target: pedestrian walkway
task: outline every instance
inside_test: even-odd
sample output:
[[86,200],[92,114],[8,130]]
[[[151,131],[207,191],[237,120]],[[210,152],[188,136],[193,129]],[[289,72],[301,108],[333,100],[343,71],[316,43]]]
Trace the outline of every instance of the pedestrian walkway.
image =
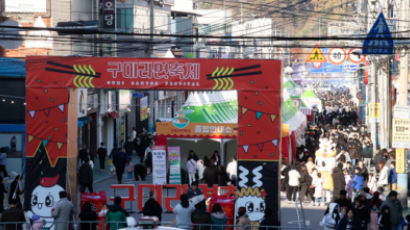
[[[99,183],[97,182],[103,181],[107,179],[113,177],[114,179],[115,174],[111,173],[110,174],[110,169],[113,167],[108,163],[110,158],[107,158],[105,161],[105,169],[100,169],[100,163],[98,158],[97,157],[94,163],[93,173],[94,179],[94,183]],[[140,159],[134,152],[132,159],[132,164],[134,165],[138,163],[140,163]],[[126,169],[124,170],[125,172],[124,179],[126,179]]]

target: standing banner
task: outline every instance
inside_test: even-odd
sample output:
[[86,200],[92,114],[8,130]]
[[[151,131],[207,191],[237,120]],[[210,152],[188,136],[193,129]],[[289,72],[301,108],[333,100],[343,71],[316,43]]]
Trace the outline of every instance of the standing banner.
[[168,155],[169,175],[169,184],[181,184],[181,164],[180,151],[180,147],[178,146],[169,146],[168,149]]
[[153,178],[153,184],[157,185],[162,184],[160,185],[166,184],[166,175],[167,171],[166,162],[166,155],[165,146],[155,146],[153,147],[152,156],[152,164],[153,170],[152,168]]

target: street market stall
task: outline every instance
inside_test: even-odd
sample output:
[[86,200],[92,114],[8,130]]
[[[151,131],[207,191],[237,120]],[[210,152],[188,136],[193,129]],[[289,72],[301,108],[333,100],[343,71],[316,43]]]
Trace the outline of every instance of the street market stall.
[[[193,149],[200,158],[206,156],[210,157],[214,150],[218,150],[221,156],[222,163],[231,159],[236,153],[237,121],[238,117],[237,115],[238,105],[236,91],[223,91],[219,92],[195,92],[191,93],[176,117],[172,119],[162,119],[156,123],[156,144],[168,146],[181,146],[181,159],[185,160],[189,150]],[[185,166],[185,164],[180,165]]]
[[321,101],[316,95],[313,91],[313,90],[308,89],[304,91],[300,98],[301,98],[302,101],[308,108],[313,109],[313,107],[315,107],[320,111],[322,111],[322,103]]

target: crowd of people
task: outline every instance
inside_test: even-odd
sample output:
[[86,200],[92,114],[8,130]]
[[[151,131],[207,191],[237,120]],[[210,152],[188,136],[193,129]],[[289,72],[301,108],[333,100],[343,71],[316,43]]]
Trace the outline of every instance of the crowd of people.
[[229,162],[226,168],[221,164],[221,159],[218,151],[216,149],[210,158],[206,156],[200,159],[193,150],[190,150],[188,154],[186,165],[188,177],[187,183],[190,185],[195,181],[206,184],[210,187],[215,184],[221,186],[225,186],[230,183],[236,185],[237,175],[237,159],[235,155],[232,159],[231,162]]
[[[305,145],[298,148],[296,159],[290,164],[284,163],[281,170],[282,186],[282,191],[286,191],[287,202],[294,202],[298,199],[306,205],[319,206],[328,206],[321,224],[327,229],[401,229],[406,224],[406,220],[403,216],[402,206],[397,197],[397,173],[395,167],[395,149],[380,149],[379,145],[373,152],[373,144],[365,126],[361,126],[356,113],[357,109],[348,90],[337,90],[331,92],[319,93],[323,106],[323,111],[314,110],[314,119],[305,132]],[[323,152],[332,157],[325,161],[317,161],[316,155]],[[334,166],[330,163],[334,161]],[[320,148],[328,148],[324,150]]]

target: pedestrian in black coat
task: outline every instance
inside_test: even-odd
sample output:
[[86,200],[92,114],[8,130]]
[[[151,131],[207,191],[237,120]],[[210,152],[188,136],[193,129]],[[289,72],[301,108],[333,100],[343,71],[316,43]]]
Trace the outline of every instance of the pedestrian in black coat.
[[209,186],[207,187],[212,187],[215,183],[217,186],[218,182],[218,171],[217,167],[212,164],[204,170],[204,174],[203,176],[204,182]]
[[115,167],[118,183],[121,184],[122,182],[122,178],[126,164],[128,159],[127,154],[126,154],[124,149],[121,149],[121,151],[115,151],[113,154],[113,163]]
[[103,142],[101,142],[100,146],[97,151],[98,157],[99,157],[100,167],[101,170],[105,169],[105,160],[107,153],[107,149],[105,147]]
[[154,195],[154,194],[151,190],[150,192],[150,196],[149,198],[144,205],[143,209],[142,211],[144,216],[154,216],[158,217],[159,221],[161,221],[162,211],[163,211],[159,203],[155,200]]
[[78,182],[80,186],[80,192],[83,193],[85,192],[86,188],[88,188],[89,192],[93,192],[93,171],[90,165],[89,160],[87,157],[83,163],[82,161],[82,164],[79,169],[78,176]]
[[85,202],[79,215],[79,217],[82,222],[80,225],[80,230],[96,230],[96,226],[98,221],[98,216],[96,212],[92,209],[92,206],[90,202]]
[[335,200],[339,199],[340,192],[343,190],[345,190],[346,184],[344,174],[342,169],[343,167],[343,165],[339,163],[333,170],[332,173],[333,182],[334,186],[333,191],[333,199]]
[[22,208],[22,204],[21,202],[20,195],[24,193],[23,192],[20,188],[19,182],[20,180],[20,175],[16,175],[13,181],[10,186],[10,188],[8,200],[9,204],[13,203],[17,205],[15,206],[20,209]]

